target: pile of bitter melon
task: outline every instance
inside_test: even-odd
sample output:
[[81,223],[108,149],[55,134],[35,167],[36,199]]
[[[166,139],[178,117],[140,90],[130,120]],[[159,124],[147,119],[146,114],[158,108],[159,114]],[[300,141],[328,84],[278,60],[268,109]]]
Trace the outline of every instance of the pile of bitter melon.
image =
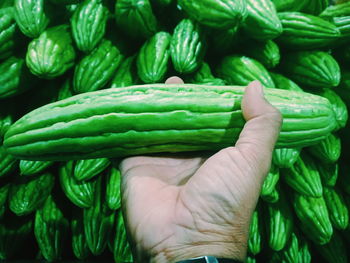
[[[129,155],[167,151],[216,150],[230,145],[237,137],[244,124],[240,108],[243,89],[235,86],[244,86],[257,79],[264,85],[267,98],[283,113],[284,121],[270,171],[263,185],[259,202],[252,219],[247,262],[286,262],[290,263],[327,262],[335,263],[348,262],[347,249],[350,245],[350,165],[347,156],[350,144],[347,106],[350,107],[350,2],[338,3],[325,0],[62,0],[0,0],[0,260],[23,259],[41,259],[52,261],[63,259],[112,259],[116,262],[133,262],[120,209],[120,173],[118,169],[119,159]],[[162,85],[166,77],[178,75],[191,85]]]

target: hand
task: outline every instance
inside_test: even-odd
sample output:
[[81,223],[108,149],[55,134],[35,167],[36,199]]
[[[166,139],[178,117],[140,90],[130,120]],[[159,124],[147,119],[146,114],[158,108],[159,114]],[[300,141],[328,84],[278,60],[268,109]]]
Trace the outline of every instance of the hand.
[[[229,147],[220,151],[209,158],[201,157],[176,157],[172,156],[162,157],[133,157],[123,160],[120,165],[122,176],[122,200],[124,215],[133,249],[134,258],[136,262],[174,262],[181,260],[200,256],[209,255],[223,258],[244,259],[246,255],[250,221],[258,199],[263,181],[270,167],[272,152],[280,130],[281,122],[281,115],[275,108],[264,99],[262,88],[260,82],[252,82],[246,89],[242,103],[243,116],[247,121],[234,148]],[[172,78],[167,83],[182,83],[182,79]]]

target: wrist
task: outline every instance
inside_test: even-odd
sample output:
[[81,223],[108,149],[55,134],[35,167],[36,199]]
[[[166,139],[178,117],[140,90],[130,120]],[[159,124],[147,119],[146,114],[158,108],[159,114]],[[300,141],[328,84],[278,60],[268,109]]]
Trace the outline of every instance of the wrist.
[[159,254],[155,255],[149,262],[156,263],[177,262],[183,260],[204,256],[213,256],[219,258],[236,259],[234,260],[244,261],[246,256],[247,250],[247,243],[246,238],[243,239],[246,241],[237,241],[234,243],[225,243],[217,242],[219,243],[198,244],[190,246],[181,246],[174,248],[170,248],[162,250]]

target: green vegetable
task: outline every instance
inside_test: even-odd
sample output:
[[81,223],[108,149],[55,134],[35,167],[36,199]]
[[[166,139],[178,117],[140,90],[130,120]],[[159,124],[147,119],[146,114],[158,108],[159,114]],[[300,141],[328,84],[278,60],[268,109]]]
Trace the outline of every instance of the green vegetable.
[[273,164],[280,168],[291,168],[293,165],[297,160],[300,154],[301,149],[299,148],[276,148],[278,149],[274,149],[272,158]]
[[308,14],[318,15],[328,7],[330,2],[329,0],[308,0],[308,5],[307,3],[301,11],[301,12],[310,13]]
[[141,48],[139,53],[137,57],[137,65],[138,75],[143,82],[148,83],[153,83],[160,82],[163,80],[168,69],[170,52],[169,53],[169,48],[171,39],[171,35],[166,32],[159,32],[151,37]]
[[106,199],[107,205],[109,209],[116,210],[120,208],[121,206],[121,195],[120,190],[121,176],[120,171],[116,168],[113,167],[108,171],[107,176],[107,180]]
[[80,160],[76,161],[74,168],[74,173],[73,175],[76,180],[80,181],[84,181],[89,180],[102,172],[109,166],[111,162],[108,158],[98,158],[96,159],[92,159]]
[[69,69],[74,65],[75,56],[76,56],[74,48],[72,44],[72,39],[68,25],[61,25],[47,29],[39,37],[33,40],[29,44],[26,59],[26,63],[28,67],[33,74],[43,78],[51,79],[64,74]]
[[323,186],[334,187],[337,181],[338,175],[338,164],[336,163],[331,163],[315,162],[316,165],[322,181]]
[[30,88],[33,81],[33,79],[26,66],[23,58],[19,58],[14,56],[12,56],[0,64],[0,99],[11,97],[22,93]]
[[303,91],[299,86],[299,85],[295,83],[295,82],[280,74],[272,72],[269,72],[270,75],[274,83],[276,88],[281,89],[283,89],[293,91]]
[[22,32],[22,33],[31,38],[35,38],[39,36],[45,30],[48,25],[50,21],[49,14],[48,16],[49,11],[47,5],[47,1],[43,0],[15,0],[14,3],[15,16],[17,24]]
[[72,240],[72,249],[74,254],[77,259],[82,260],[87,258],[90,254],[90,253],[86,240],[84,231],[83,216],[83,209],[78,209],[74,208],[72,214],[71,224]]
[[262,222],[263,218],[261,214],[261,210],[259,205],[258,205],[253,213],[250,225],[249,235],[248,244],[248,252],[254,255],[256,255],[260,253],[262,248],[262,237],[263,227]]
[[36,239],[37,243],[44,258],[48,261],[59,261],[62,257],[63,245],[65,244],[65,240],[68,229],[69,223],[68,221],[52,196],[50,195],[46,200],[44,204],[41,208],[36,211],[35,217],[34,232]]
[[316,245],[317,250],[327,262],[332,263],[347,263],[348,261],[347,250],[348,248],[340,234],[338,232],[334,232],[334,233],[329,243],[319,246],[321,245]]
[[122,213],[121,212],[117,214],[116,221],[116,233],[113,246],[113,253],[114,261],[117,262],[134,262],[130,246],[127,239],[124,221]]
[[320,15],[320,16],[325,18],[334,17],[339,17],[346,16],[350,15],[350,2],[343,2],[345,3],[340,3],[336,5],[331,5],[326,8]]
[[276,39],[277,43],[284,47],[295,50],[314,49],[328,47],[334,43],[340,36],[340,32],[334,24],[323,19],[319,17],[299,12],[282,12],[277,14],[281,22],[283,27],[283,31],[281,35]]
[[349,223],[349,212],[347,207],[343,196],[341,191],[339,189],[331,187],[325,187],[324,190],[324,197],[327,207],[330,219],[334,227],[341,230],[345,230],[348,227]]
[[264,42],[252,41],[250,39],[250,42],[246,48],[245,46],[245,53],[247,56],[255,59],[265,66],[268,69],[273,68],[277,65],[279,64],[280,58],[280,51],[278,46],[274,41],[270,40],[268,40]]
[[309,147],[308,149],[311,154],[319,160],[323,162],[329,163],[333,163],[337,161],[339,159],[341,152],[341,142],[339,137],[333,134],[330,134],[323,140],[319,142],[319,143]]
[[311,263],[311,254],[308,243],[303,237],[302,239],[300,239],[299,249],[298,254],[298,262],[301,263]]
[[92,206],[94,202],[94,197],[96,182],[94,181],[83,181],[81,182],[77,181],[73,175],[74,169],[74,161],[69,161],[60,167],[59,176],[60,181],[62,189],[65,194],[72,203],[81,208],[88,208]]
[[16,41],[16,21],[15,23],[13,8],[2,8],[4,9],[0,9],[0,33],[1,31],[0,38],[0,60],[5,59],[11,56],[13,53]]
[[136,56],[131,56],[122,61],[116,72],[114,77],[112,81],[111,88],[124,87],[128,86],[135,85],[138,83],[138,77],[136,71],[136,67],[135,62]]
[[308,5],[309,0],[273,0],[273,2],[278,12],[293,11],[300,11],[307,3]]
[[288,185],[301,194],[314,197],[321,197],[323,193],[323,189],[320,176],[316,167],[314,160],[304,153],[302,153],[294,164],[291,168],[284,171],[283,178]]
[[329,216],[325,201],[322,196],[317,198],[298,194],[299,193],[294,193],[294,199],[293,203],[295,212],[300,221],[300,226],[304,234],[315,243],[321,245],[325,244],[329,242],[333,234],[333,228]]
[[331,102],[338,124],[338,129],[344,128],[345,127],[348,120],[348,112],[347,107],[345,103],[337,93],[331,89],[327,88],[316,94],[326,98]]
[[72,96],[73,96],[72,86],[71,82],[71,78],[68,78],[63,84],[60,88],[58,92],[57,99],[58,100],[60,100],[68,98]]
[[304,51],[300,52],[296,52],[290,53],[284,56],[281,62],[281,70],[289,77],[298,84],[303,85],[314,88],[328,88],[338,86],[341,78],[339,65],[333,57],[329,54],[325,52],[319,51]]
[[[153,84],[105,90],[79,95],[44,106],[24,116],[14,124],[5,135],[4,145],[9,153],[21,159],[44,160],[59,160],[110,157],[133,155],[156,152],[174,152],[200,150],[216,150],[229,146],[238,136],[244,124],[244,120],[241,112],[240,101],[244,92],[244,87],[220,86],[222,87],[184,84],[169,85],[165,84]],[[334,129],[336,122],[329,101],[321,97],[306,93],[300,93],[274,89],[266,89],[265,93],[268,100],[280,110],[284,120],[276,147],[300,147],[316,143],[324,138]]]
[[98,178],[96,185],[96,188],[93,206],[84,210],[83,220],[84,224],[84,231],[87,243],[89,248],[93,255],[98,255],[102,254],[106,247],[109,237],[111,231],[114,223],[114,211],[109,209],[104,199],[104,192],[102,191],[101,178]]
[[202,63],[204,52],[204,45],[203,41],[202,30],[198,23],[194,22],[189,19],[182,19],[179,23],[175,28],[171,41],[170,46],[170,53],[173,64],[176,71],[180,73],[191,73],[198,69]]
[[9,196],[9,206],[12,212],[19,216],[27,215],[33,212],[37,209],[41,207],[50,194],[53,187],[55,178],[51,173],[45,173],[40,175],[28,177],[17,177],[15,181],[11,185]]
[[276,203],[267,203],[267,215],[269,219],[265,221],[267,225],[268,241],[269,247],[275,251],[279,251],[283,249],[287,243],[289,239],[292,232],[293,226],[293,214],[282,190],[279,199]]
[[293,263],[298,262],[299,258],[299,243],[298,236],[293,232],[292,232],[290,237],[284,248],[280,253],[282,258],[282,262],[289,263]]
[[117,47],[113,45],[111,41],[107,40],[102,40],[99,46],[90,54],[84,57],[76,66],[74,74],[73,85],[73,89],[75,93],[81,93],[98,90],[104,87],[113,77],[123,57]]
[[79,50],[87,53],[92,51],[102,39],[105,34],[106,25],[108,16],[108,10],[104,5],[102,0],[86,0],[77,6],[79,7],[75,10],[71,20],[72,33],[76,44]]
[[6,150],[3,146],[4,145],[0,145],[0,178],[10,174],[17,166],[18,162],[19,161],[12,156],[13,155],[8,154]]
[[267,70],[261,63],[254,59],[245,56],[235,55],[226,56],[221,62],[218,68],[217,67],[218,76],[226,81],[231,85],[247,85],[251,82],[255,80],[259,80],[266,88],[275,88],[274,82],[272,80]]
[[247,7],[246,0],[194,0],[190,1],[182,0],[178,0],[178,3],[185,12],[193,19],[207,26],[216,28],[225,29],[233,28],[235,26],[239,24],[246,18],[247,14]]
[[279,180],[280,175],[278,167],[272,164],[270,170],[263,183],[260,195],[263,200],[268,201],[278,201],[273,199],[275,198],[270,198],[274,196],[274,191],[276,191],[276,186]]
[[260,40],[266,40],[273,39],[279,36],[282,32],[282,25],[277,13],[276,9],[273,3],[269,0],[247,0],[247,5],[248,15],[243,24],[243,27],[246,33],[252,38]]
[[34,161],[20,160],[19,166],[21,175],[32,175],[40,173],[52,165],[55,162],[49,161]]
[[[0,143],[2,143],[3,137],[14,121],[13,113],[12,115],[10,112],[6,112],[6,110],[2,109],[2,111],[0,114]],[[6,105],[5,107],[7,108]]]
[[157,20],[152,10],[149,0],[117,0],[115,6],[115,16],[117,25],[130,35],[134,37],[142,37],[147,38],[151,36],[157,32],[158,25]]

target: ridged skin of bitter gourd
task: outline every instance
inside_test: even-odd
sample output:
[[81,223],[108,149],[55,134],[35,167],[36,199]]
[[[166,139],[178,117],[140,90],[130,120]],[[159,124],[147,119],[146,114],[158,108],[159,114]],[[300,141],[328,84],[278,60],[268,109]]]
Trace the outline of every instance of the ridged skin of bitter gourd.
[[[232,141],[237,139],[245,123],[241,110],[241,102],[245,87],[221,86],[211,86],[191,84],[152,84],[104,90],[77,95],[39,108],[26,115],[12,125],[5,135],[4,145],[9,153],[22,159],[42,160],[102,158],[133,155],[156,152],[176,152],[206,150],[216,150],[232,145]],[[265,89],[265,96],[271,103],[279,109],[284,119],[276,147],[302,147],[316,143],[323,139],[335,128],[336,124],[334,113],[328,100],[322,97],[307,93],[273,89]]]
[[211,27],[225,29],[232,28],[246,18],[247,14],[247,0],[194,0],[190,1],[184,0],[179,0],[178,3],[181,7],[192,19],[196,20],[202,24]]

